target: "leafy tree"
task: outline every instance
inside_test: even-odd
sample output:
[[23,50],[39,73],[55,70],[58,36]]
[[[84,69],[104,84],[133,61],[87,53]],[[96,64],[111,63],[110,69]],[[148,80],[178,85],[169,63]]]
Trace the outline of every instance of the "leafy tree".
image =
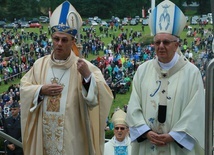
[[6,6],[6,0],[0,0],[0,5],[1,3],[0,8],[0,20],[3,20],[5,17],[5,9],[4,9]]
[[40,0],[39,4],[39,8],[40,8],[41,15],[45,15],[48,16],[49,9],[51,9],[51,0]]
[[[117,16],[121,18],[128,16],[133,17],[137,15],[140,16],[142,15],[142,10],[143,6],[147,11],[151,6],[151,0],[113,0],[109,1],[97,0],[69,0],[72,5],[75,6],[76,10],[80,13],[82,17],[97,16],[101,18],[109,18],[112,16]],[[11,20],[15,18],[27,17],[28,18],[37,17],[41,15],[48,15],[49,9],[53,10],[60,4],[65,0],[18,0],[20,1],[14,0],[0,0],[0,19],[6,17]],[[211,0],[170,0],[181,8],[185,13],[185,9],[182,6],[183,2],[187,2],[188,5],[193,1],[197,2],[201,5],[199,5],[197,14],[205,14],[211,11]],[[156,0],[156,5],[164,0]]]
[[7,3],[7,11],[5,12],[7,16],[7,19],[11,21],[12,21],[17,18],[17,16],[21,14],[21,11],[18,11],[23,9],[22,6],[18,5],[14,5],[16,2],[16,0],[8,0]]
[[212,12],[207,10],[209,9],[207,8],[210,8],[209,10],[211,10],[211,5],[211,0],[205,0],[207,1],[202,0],[198,0],[199,4],[198,11],[199,14],[204,14],[208,12]]

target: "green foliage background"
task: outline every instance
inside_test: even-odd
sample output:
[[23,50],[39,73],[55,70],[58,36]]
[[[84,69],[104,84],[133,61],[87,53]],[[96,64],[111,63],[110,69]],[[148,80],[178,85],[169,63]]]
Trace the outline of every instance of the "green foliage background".
[[[142,15],[142,8],[145,8],[147,11],[151,6],[151,0],[105,0],[107,1],[99,0],[69,0],[72,5],[75,6],[76,10],[80,13],[82,17],[94,16],[98,16],[102,18],[109,18],[112,16],[117,16],[121,18],[128,16],[133,17],[137,15],[141,17]],[[48,16],[48,10],[53,10],[65,0],[0,0],[0,20],[5,18],[9,21],[13,21],[15,17],[17,19],[25,17],[28,18],[37,17],[41,15],[45,15]],[[211,0],[194,0],[194,1],[199,3],[199,7],[195,8],[185,8],[181,5],[186,1],[188,5],[193,1],[191,0],[170,0],[181,8],[183,12],[190,14],[188,15],[197,14],[205,14],[211,11]],[[156,0],[156,4],[160,3],[160,2],[164,0]]]

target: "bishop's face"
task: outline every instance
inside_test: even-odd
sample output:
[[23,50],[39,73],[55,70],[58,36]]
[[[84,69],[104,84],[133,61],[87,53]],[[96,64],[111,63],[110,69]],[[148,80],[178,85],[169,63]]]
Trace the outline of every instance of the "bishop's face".
[[71,35],[68,34],[63,32],[55,32],[52,34],[53,46],[54,58],[58,60],[66,60],[69,56],[71,52],[72,46],[72,39]]
[[178,39],[174,36],[170,34],[164,33],[159,33],[161,34],[157,34],[154,39],[154,43],[156,54],[158,58],[159,61],[163,63],[167,63],[171,61],[172,60],[177,49],[179,45]]
[[122,142],[129,133],[129,128],[127,126],[120,124],[122,125],[118,124],[120,125],[116,125],[114,128],[114,134],[117,140],[121,142]]

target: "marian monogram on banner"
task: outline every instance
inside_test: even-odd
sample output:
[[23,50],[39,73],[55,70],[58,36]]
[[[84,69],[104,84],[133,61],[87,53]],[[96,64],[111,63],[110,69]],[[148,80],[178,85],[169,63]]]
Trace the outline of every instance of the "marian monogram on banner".
[[171,6],[166,4],[164,5],[166,6],[162,6],[164,9],[160,16],[159,23],[159,27],[161,31],[163,29],[166,30],[168,29],[171,22],[170,19],[170,14],[168,12],[168,8]]

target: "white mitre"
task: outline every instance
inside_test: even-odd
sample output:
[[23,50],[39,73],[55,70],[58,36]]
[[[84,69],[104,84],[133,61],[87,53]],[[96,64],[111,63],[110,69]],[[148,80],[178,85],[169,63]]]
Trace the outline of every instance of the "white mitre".
[[56,8],[52,14],[50,18],[50,23],[49,23],[51,27],[52,33],[56,32],[57,31],[64,32],[69,34],[73,36],[75,36],[79,30],[82,25],[82,19],[78,12],[76,10],[70,3],[71,2],[65,1]]
[[179,36],[183,30],[186,25],[186,18],[182,11],[176,5],[170,1],[168,0],[164,0],[164,1],[157,5],[152,11],[149,17],[149,26],[153,35],[155,35],[158,33],[166,33],[171,34],[175,36]]

